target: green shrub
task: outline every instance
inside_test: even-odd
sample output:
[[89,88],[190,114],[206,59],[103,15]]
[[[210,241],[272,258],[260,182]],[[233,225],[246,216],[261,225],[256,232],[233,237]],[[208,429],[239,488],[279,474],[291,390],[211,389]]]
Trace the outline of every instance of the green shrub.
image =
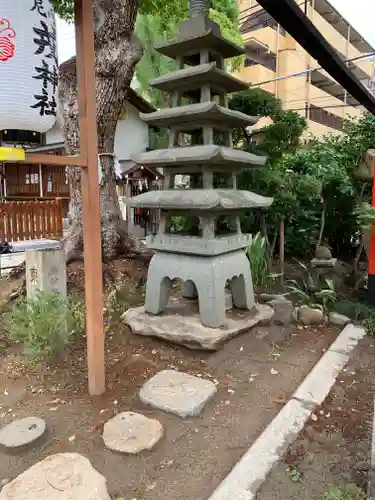
[[375,335],[375,308],[368,305],[362,302],[355,302],[348,300],[338,302],[335,306],[335,311],[339,313],[343,314],[351,318],[352,320],[360,322],[365,329],[368,335]]
[[39,293],[32,300],[20,299],[14,304],[10,312],[5,315],[5,325],[10,341],[22,344],[24,356],[27,362],[36,363],[61,356],[76,336],[84,333],[85,319],[84,306],[77,298],[70,296],[67,300],[56,294]]

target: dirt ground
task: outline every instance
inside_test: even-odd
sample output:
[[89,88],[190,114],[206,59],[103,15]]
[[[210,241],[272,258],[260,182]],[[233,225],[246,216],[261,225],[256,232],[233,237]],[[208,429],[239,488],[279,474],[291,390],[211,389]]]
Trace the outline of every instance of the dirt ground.
[[[0,423],[5,424],[16,418],[32,415],[43,417],[47,421],[50,433],[49,437],[42,447],[18,456],[0,455],[0,480],[13,478],[40,459],[57,452],[76,451],[88,457],[95,468],[107,478],[109,491],[113,498],[123,497],[127,500],[206,500],[251,444],[277,413],[322,354],[337,336],[337,331],[325,328],[283,330],[279,327],[260,327],[233,340],[216,353],[195,352],[154,340],[137,337],[119,323],[114,332],[106,336],[107,393],[101,398],[89,398],[86,391],[86,379],[84,339],[65,363],[37,373],[25,373],[13,350],[0,359]],[[198,418],[182,420],[175,416],[146,408],[139,401],[138,392],[144,381],[163,368],[173,368],[213,380],[218,386],[218,393]],[[152,452],[143,453],[135,457],[119,455],[105,449],[101,437],[102,427],[106,420],[118,412],[127,410],[138,411],[161,420],[165,427],[165,436]]]
[[[358,346],[345,369],[340,373],[334,386],[322,406],[316,410],[297,440],[290,448],[284,459],[271,474],[257,495],[257,500],[312,500],[317,499],[332,486],[342,487],[355,485],[367,496],[367,485],[370,468],[374,399],[375,365],[375,339],[367,337]],[[372,491],[367,498],[374,498]],[[337,498],[332,496],[328,499],[333,500]]]

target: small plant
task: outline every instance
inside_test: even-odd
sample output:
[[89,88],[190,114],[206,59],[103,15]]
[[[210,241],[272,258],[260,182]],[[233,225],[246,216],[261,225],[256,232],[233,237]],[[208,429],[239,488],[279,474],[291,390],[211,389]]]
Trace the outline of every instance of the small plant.
[[317,288],[315,284],[312,276],[307,267],[303,263],[299,262],[300,266],[304,269],[306,276],[298,280],[289,280],[286,282],[286,286],[289,291],[289,294],[293,294],[299,301],[302,305],[306,305],[313,308],[317,308],[326,311],[330,310],[337,301],[337,294],[335,290],[333,281],[329,279],[325,279],[325,286],[322,288]]
[[67,299],[58,294],[38,293],[32,300],[21,299],[16,302],[9,313],[5,314],[5,328],[11,341],[22,344],[24,356],[27,362],[36,363],[61,356],[75,337],[84,333],[85,319],[84,307],[78,299],[72,296]]
[[355,485],[350,484],[342,488],[336,487],[330,487],[329,490],[320,497],[319,500],[365,500],[366,498],[365,493]]
[[300,483],[302,480],[302,473],[295,468],[293,467],[287,469],[287,473],[292,482],[296,483]]
[[271,277],[270,275],[269,264],[267,249],[266,239],[258,232],[253,239],[247,250],[247,254],[250,264],[254,286],[257,288],[265,288],[268,284]]

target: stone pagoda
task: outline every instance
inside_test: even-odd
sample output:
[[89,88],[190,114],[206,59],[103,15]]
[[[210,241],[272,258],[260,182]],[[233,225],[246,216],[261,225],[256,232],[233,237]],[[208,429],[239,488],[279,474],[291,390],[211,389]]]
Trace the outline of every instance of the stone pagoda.
[[[127,201],[130,206],[160,209],[160,223],[158,233],[148,237],[147,247],[156,251],[149,266],[145,306],[145,313],[157,315],[165,311],[172,289],[172,279],[181,279],[183,296],[189,298],[198,298],[200,321],[205,327],[221,328],[226,322],[226,287],[231,291],[235,308],[251,310],[255,304],[250,266],[245,251],[251,241],[251,236],[241,232],[240,214],[244,209],[268,207],[274,200],[250,192],[237,190],[237,172],[242,169],[265,166],[266,158],[232,148],[232,129],[254,125],[258,119],[229,109],[227,94],[247,89],[247,85],[225,72],[224,60],[242,54],[243,50],[222,37],[219,26],[210,20],[198,0],[198,9],[192,8],[190,19],[181,25],[176,40],[156,48],[160,53],[175,60],[178,69],[149,83],[153,87],[171,95],[171,107],[148,114],[140,114],[141,118],[151,126],[169,129],[169,148],[147,152],[134,158],[136,163],[144,166],[163,169],[165,181],[164,190],[147,192]],[[175,189],[176,176],[188,176],[190,181],[187,189]],[[184,229],[173,232],[173,223],[178,216],[184,216]]]

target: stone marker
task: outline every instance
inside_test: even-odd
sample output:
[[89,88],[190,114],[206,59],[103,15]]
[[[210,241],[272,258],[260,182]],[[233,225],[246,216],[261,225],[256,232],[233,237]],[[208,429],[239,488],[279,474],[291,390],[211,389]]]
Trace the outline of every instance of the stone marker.
[[351,320],[350,318],[346,316],[335,312],[331,312],[330,314],[329,312],[329,321],[332,325],[339,326],[345,326],[351,322]]
[[88,459],[76,453],[62,453],[50,456],[34,465],[9,483],[5,485],[0,493],[0,500],[111,500],[107,490],[105,478],[92,467]]
[[143,403],[162,410],[173,413],[183,418],[198,415],[202,410],[206,403],[214,396],[217,391],[216,386],[210,381],[172,370],[164,370],[157,374],[144,384],[140,392],[140,398]]
[[26,281],[27,297],[32,298],[38,291],[50,293],[57,293],[65,297],[67,296],[67,286],[66,261],[64,251],[62,248],[53,249],[35,250],[26,250]]
[[311,308],[306,305],[304,305],[299,308],[299,321],[303,324],[307,326],[308,325],[319,325],[323,323],[324,319],[324,314],[322,310],[320,309]]
[[275,312],[273,319],[275,324],[280,324],[285,326],[289,326],[293,321],[293,316],[294,306],[292,302],[288,300],[284,299],[280,300],[279,299],[275,299],[268,302],[267,304],[273,308]]
[[0,429],[0,450],[9,454],[16,454],[26,450],[27,448],[35,446],[41,441],[47,430],[45,421],[36,417],[30,417],[16,420],[5,426]]
[[111,419],[104,425],[103,434],[103,440],[107,448],[117,452],[132,454],[137,454],[144,450],[151,450],[162,437],[164,433],[164,429],[161,423],[157,420],[148,418],[140,414],[129,412],[123,412]]

